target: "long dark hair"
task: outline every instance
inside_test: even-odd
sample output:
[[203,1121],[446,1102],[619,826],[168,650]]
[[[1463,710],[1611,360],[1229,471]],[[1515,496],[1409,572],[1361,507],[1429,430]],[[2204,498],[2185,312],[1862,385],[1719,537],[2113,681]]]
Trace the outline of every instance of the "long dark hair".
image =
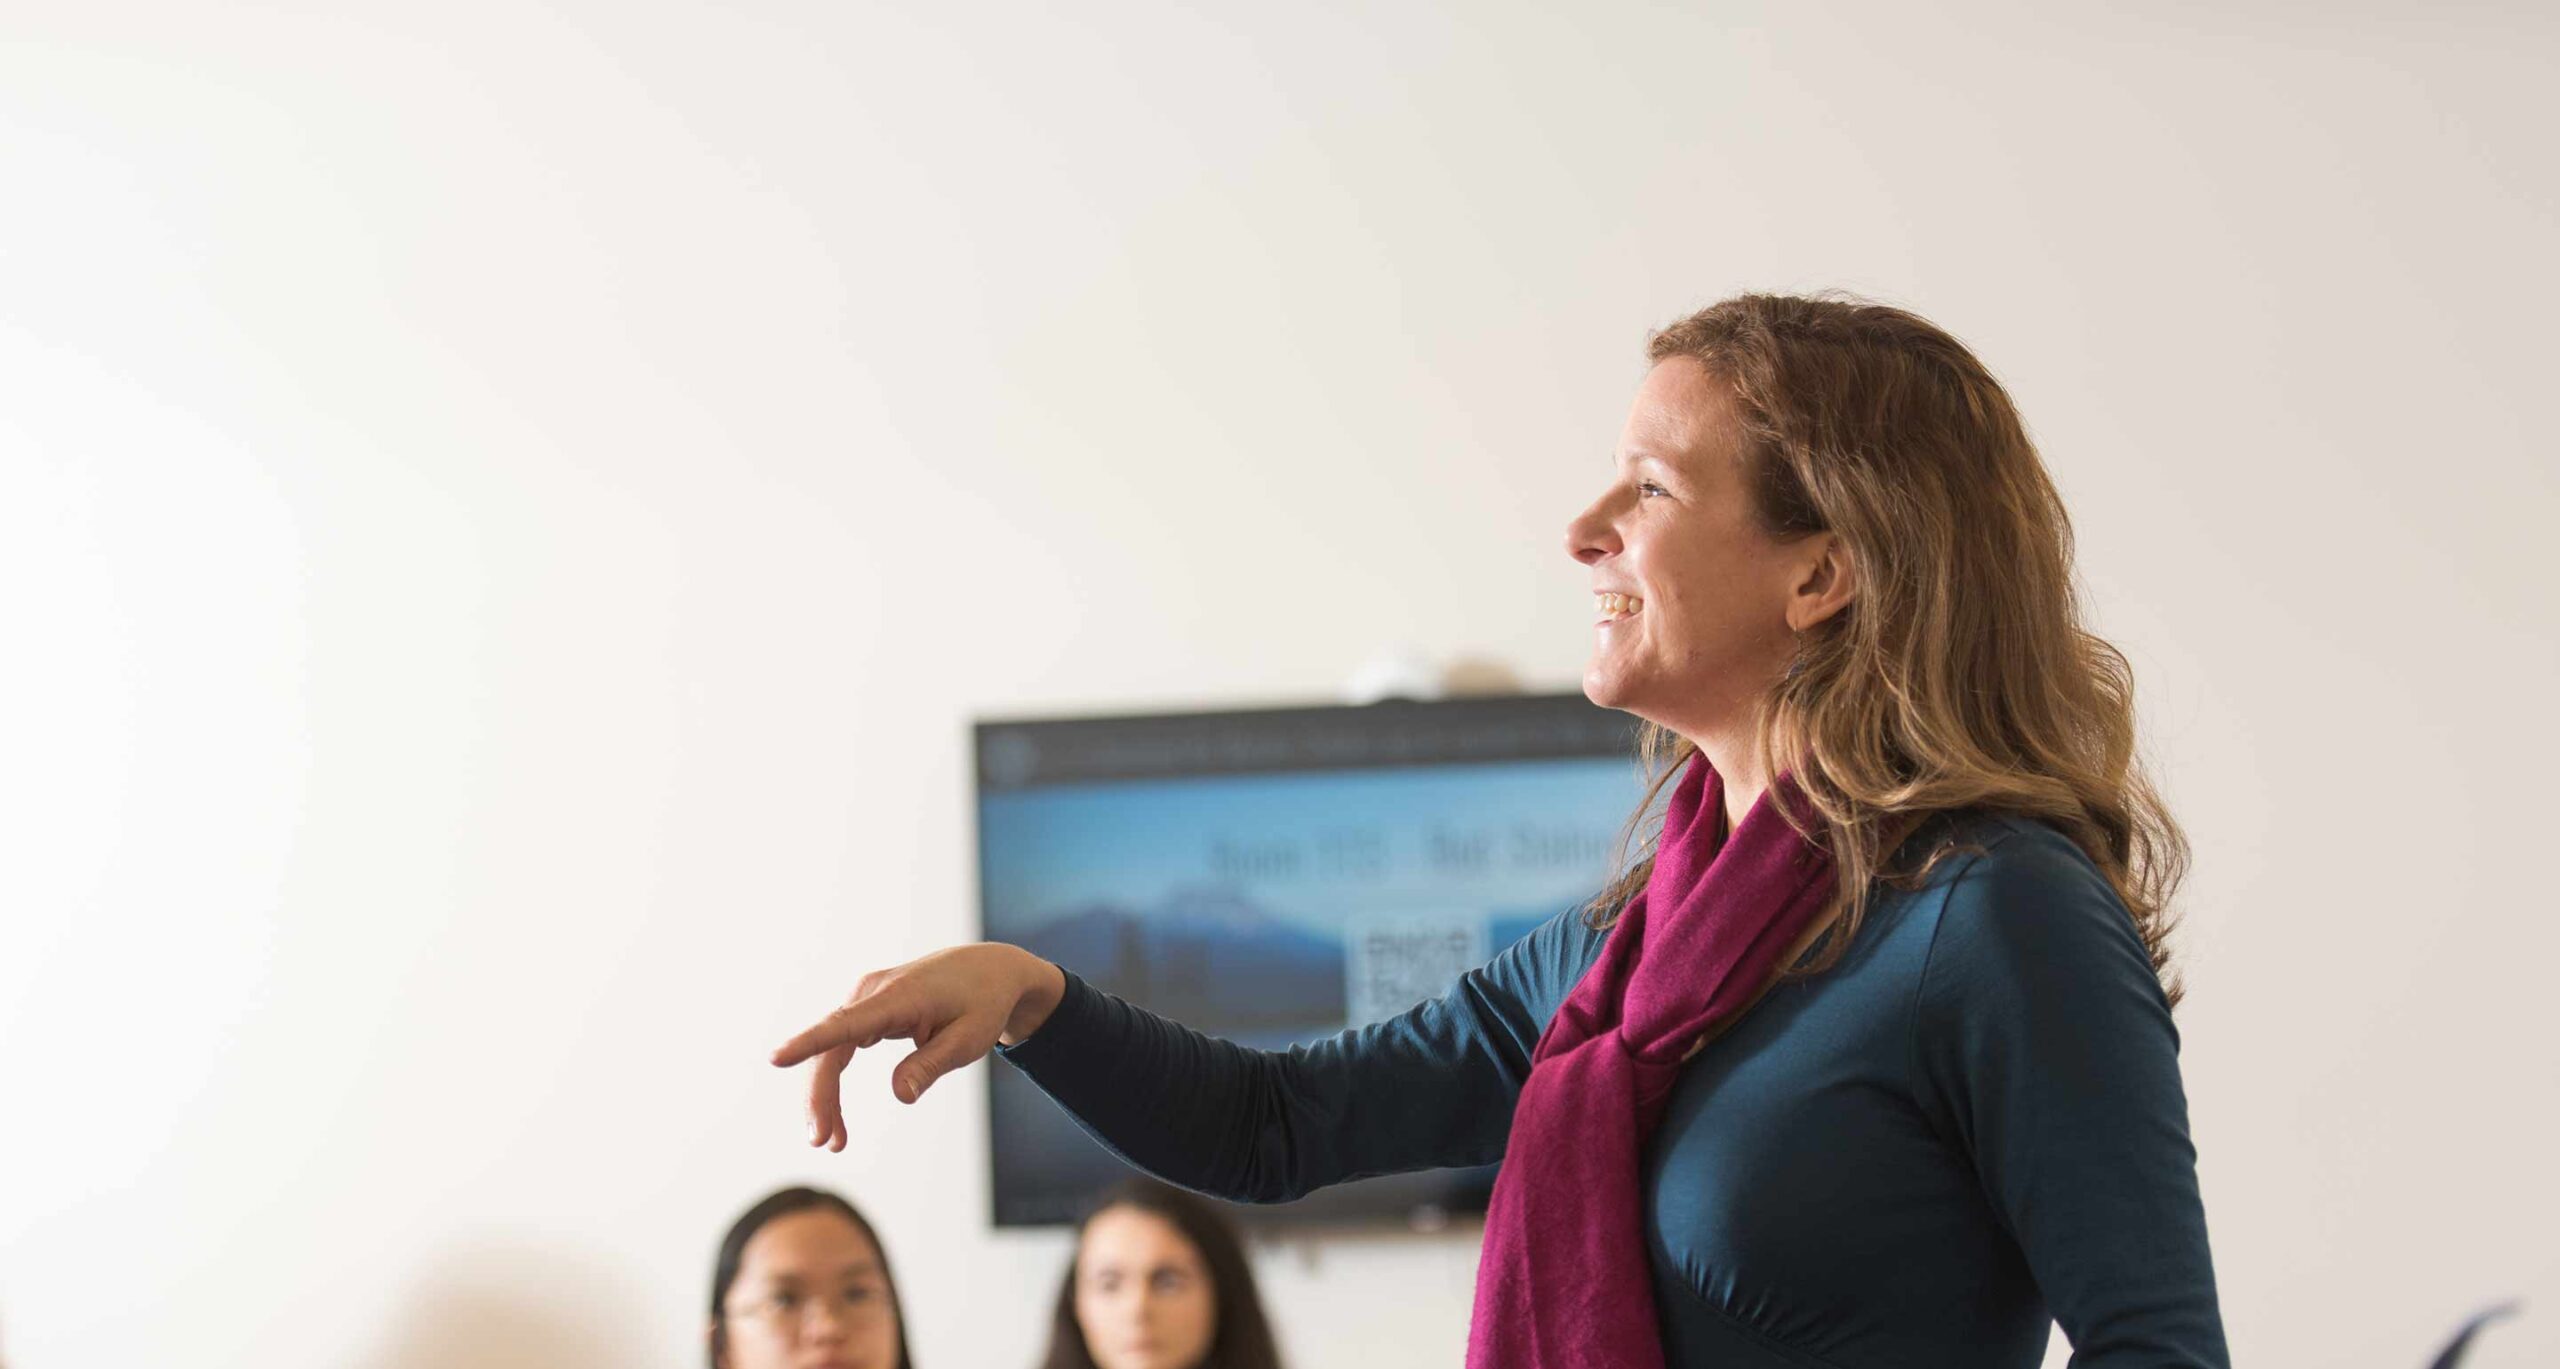
[[1131,1178],[1106,1192],[1077,1230],[1078,1257],[1070,1262],[1057,1297],[1051,1339],[1042,1369],[1096,1369],[1076,1315],[1075,1297],[1084,1231],[1099,1214],[1117,1208],[1132,1208],[1166,1220],[1200,1253],[1213,1285],[1215,1328],[1209,1351],[1197,1369],[1281,1369],[1280,1358],[1243,1250],[1233,1228],[1205,1202],[1177,1188],[1144,1178]]
[[915,1369],[907,1345],[907,1325],[884,1244],[866,1219],[846,1199],[832,1192],[806,1187],[789,1187],[768,1195],[744,1212],[730,1228],[719,1247],[711,1289],[708,1358],[710,1369],[720,1369],[727,1346],[726,1299],[739,1274],[745,1248],[757,1232],[777,1218],[809,1210],[826,1210],[844,1217],[869,1241],[877,1255],[898,1331],[896,1369]]

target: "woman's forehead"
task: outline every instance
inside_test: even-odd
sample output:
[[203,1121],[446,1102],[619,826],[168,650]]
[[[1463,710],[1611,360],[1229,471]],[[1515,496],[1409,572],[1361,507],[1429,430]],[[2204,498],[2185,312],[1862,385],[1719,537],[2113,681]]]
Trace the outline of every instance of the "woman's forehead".
[[1104,1259],[1115,1255],[1123,1259],[1179,1259],[1196,1263],[1201,1257],[1193,1243],[1172,1221],[1154,1213],[1126,1206],[1110,1208],[1096,1215],[1087,1225],[1083,1245],[1086,1250]]
[[1679,356],[1666,359],[1651,370],[1637,392],[1619,443],[1618,459],[1625,464],[1649,459],[1687,469],[1718,455],[1730,455],[1735,434],[1730,399],[1725,386],[1692,357]]
[[773,1277],[788,1275],[823,1277],[854,1274],[876,1270],[881,1262],[872,1243],[851,1221],[832,1211],[814,1210],[788,1214],[770,1221],[751,1238],[743,1253],[742,1268],[745,1273]]

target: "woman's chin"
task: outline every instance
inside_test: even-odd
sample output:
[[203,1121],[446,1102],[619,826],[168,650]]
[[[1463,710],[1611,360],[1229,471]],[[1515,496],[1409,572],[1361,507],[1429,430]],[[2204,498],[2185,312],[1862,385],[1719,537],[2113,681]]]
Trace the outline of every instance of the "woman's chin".
[[1629,707],[1632,701],[1624,682],[1611,673],[1596,668],[1586,672],[1582,684],[1585,697],[1597,706],[1620,711],[1634,711]]
[[1694,735],[1672,720],[1676,715],[1684,721],[1694,721],[1676,711],[1659,707],[1662,691],[1632,688],[1629,681],[1594,670],[1585,676],[1583,687],[1584,697],[1599,707],[1629,714],[1642,721],[1684,736]]

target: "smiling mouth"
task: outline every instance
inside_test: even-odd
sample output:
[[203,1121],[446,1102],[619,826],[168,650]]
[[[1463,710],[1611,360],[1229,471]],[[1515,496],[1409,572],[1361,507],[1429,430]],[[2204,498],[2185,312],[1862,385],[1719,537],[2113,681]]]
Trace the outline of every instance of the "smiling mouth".
[[1598,622],[1602,625],[1620,621],[1633,616],[1642,610],[1644,601],[1640,597],[1616,592],[1600,592],[1595,595],[1595,605],[1600,616]]

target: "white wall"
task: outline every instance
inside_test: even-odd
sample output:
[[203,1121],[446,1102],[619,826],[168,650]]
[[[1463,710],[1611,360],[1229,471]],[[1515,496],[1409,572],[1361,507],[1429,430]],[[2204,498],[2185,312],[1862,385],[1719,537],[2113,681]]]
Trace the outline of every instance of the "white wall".
[[[2186,1060],[2230,1331],[2243,1363],[2412,1366],[2465,1311],[2501,1294],[2536,1303],[2473,1363],[2536,1365],[2560,1350],[2548,813],[2560,751],[2555,583],[2553,21],[2536,6],[2165,5],[2149,20],[2020,4],[1724,7],[1190,6],[503,4],[198,6],[11,4],[0,63],[0,1340],[12,1366],[692,1364],[711,1241],[739,1204],[786,1179],[840,1184],[875,1212],[902,1266],[929,1365],[1025,1363],[1062,1243],[985,1233],[976,1081],[899,1110],[869,1065],[852,1152],[802,1150],[795,1084],[759,1056],[869,969],[964,935],[970,923],[963,723],[976,712],[1322,698],[1383,643],[1498,657],[1545,686],[1577,678],[1585,598],[1559,528],[1601,477],[1647,328],[1737,288],[1849,286],[1913,305],[1966,336],[2014,387],[2078,516],[2096,605],[2141,672],[2153,746],[2195,839]],[[1473,1275],[1464,1234],[1265,1252],[1271,1296],[1300,1365],[1455,1363]]]

